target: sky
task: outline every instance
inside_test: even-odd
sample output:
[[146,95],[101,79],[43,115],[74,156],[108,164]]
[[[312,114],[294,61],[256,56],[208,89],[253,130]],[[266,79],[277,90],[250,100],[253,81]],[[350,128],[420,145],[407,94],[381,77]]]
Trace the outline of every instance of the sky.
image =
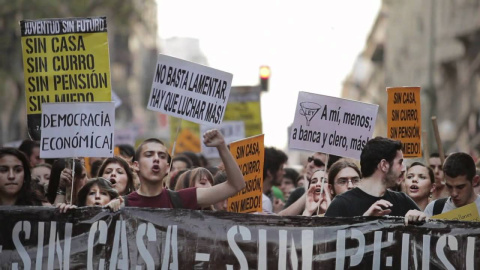
[[303,91],[325,95],[339,97],[343,81],[351,70],[356,59],[364,47],[368,35],[380,8],[380,0],[368,0],[364,1],[352,0],[281,1],[261,0],[225,1],[217,0],[158,0],[158,26],[160,38],[165,39],[173,37],[189,37],[199,39],[201,49],[207,58],[210,66],[233,74],[233,86],[258,84],[260,65],[269,65],[272,73],[269,84],[269,91],[262,93],[261,100],[263,131],[265,135],[265,146],[274,146],[281,149],[286,149],[288,143],[287,128],[293,122],[298,92]]

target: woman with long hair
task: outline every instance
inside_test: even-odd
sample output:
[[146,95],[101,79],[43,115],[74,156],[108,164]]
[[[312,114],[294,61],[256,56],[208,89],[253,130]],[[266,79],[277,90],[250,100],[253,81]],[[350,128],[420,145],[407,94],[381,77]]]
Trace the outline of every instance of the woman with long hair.
[[112,200],[119,197],[119,193],[107,179],[100,177],[89,180],[82,188],[78,193],[78,207],[87,206],[104,206],[108,204]]
[[305,208],[303,212],[303,216],[323,215],[326,211],[331,202],[332,198],[330,190],[330,185],[328,184],[327,175],[324,169],[316,170],[312,175],[309,185],[307,189],[306,198]]
[[[213,186],[213,177],[209,170],[205,168],[201,167],[197,167],[197,168],[187,171],[181,174],[175,186],[175,191],[179,191],[179,190],[193,187],[202,188],[207,188]],[[213,210],[213,206],[211,206],[202,208],[202,210]]]
[[418,162],[414,162],[407,168],[404,184],[405,190],[407,195],[414,200],[418,207],[423,211],[431,200],[431,196],[435,189],[435,176],[433,170],[422,163]]
[[39,206],[43,204],[41,202],[36,195],[32,190],[31,181],[30,163],[26,157],[25,154],[14,148],[0,148],[0,205],[35,205]]
[[187,188],[194,187],[201,188],[205,188],[213,186],[213,176],[207,168],[199,167],[188,171],[182,174],[178,180],[175,187],[175,191]]
[[77,195],[76,205],[67,204],[63,203],[57,206],[61,213],[65,213],[67,210],[72,209],[79,207],[90,206],[106,206],[114,199],[119,198],[119,193],[106,178],[98,177],[89,180],[79,191]]
[[126,160],[118,156],[114,156],[104,160],[98,172],[98,176],[102,177],[110,181],[112,185],[118,192],[122,196],[127,195],[136,190],[134,182],[134,176],[129,164],[128,164]]

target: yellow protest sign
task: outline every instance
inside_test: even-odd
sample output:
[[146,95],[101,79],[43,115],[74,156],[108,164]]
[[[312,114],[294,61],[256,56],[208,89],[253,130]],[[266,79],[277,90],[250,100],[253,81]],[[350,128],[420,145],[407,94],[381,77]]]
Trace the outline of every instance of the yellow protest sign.
[[[181,132],[184,130],[189,130],[189,134],[195,139],[193,140],[200,142],[202,134],[200,134],[200,129],[199,124],[179,118],[171,116],[168,116],[169,121],[170,133],[170,145],[173,145],[174,141],[177,136],[177,132]],[[191,149],[188,149],[184,151],[195,151]],[[178,146],[178,139],[177,141],[177,148]],[[177,154],[178,153],[180,152],[176,150]],[[179,138],[181,134],[178,134]]]
[[110,67],[106,17],[92,17],[90,18],[74,18],[27,20],[21,21],[22,48],[29,134],[33,139],[40,140],[40,121],[42,110],[42,103],[63,102],[88,102],[111,101]]
[[248,101],[246,102],[229,102],[226,108],[224,119],[224,121],[244,121],[245,125],[245,136],[249,137],[257,135],[262,133],[261,109],[259,101]]
[[264,134],[244,139],[230,144],[230,150],[241,170],[246,183],[246,187],[235,195],[228,199],[228,211],[231,212],[241,213],[262,212],[263,177],[264,157]]
[[479,214],[477,206],[475,202],[464,206],[444,213],[437,215],[431,217],[431,219],[458,220],[456,221],[471,221],[480,222]]
[[387,89],[388,96],[387,111],[387,136],[392,139],[401,141],[403,145],[403,154],[405,158],[422,157],[421,140],[421,115],[420,92],[420,87],[392,87]]
[[[245,125],[245,137],[251,137],[262,133],[262,124],[261,113],[260,94],[255,89],[257,88],[244,86],[242,87],[237,86],[232,88],[227,106],[226,107],[223,121],[243,121]],[[189,129],[200,139],[202,135],[200,132],[199,124],[174,117],[169,116],[171,145],[176,135],[177,127],[180,125],[182,129],[187,128]]]
[[[191,151],[197,153],[201,152],[201,146],[199,137],[193,133],[190,129],[182,129],[179,134],[176,143],[175,153],[171,153],[173,155],[186,151]],[[173,149],[170,149],[170,153],[171,151]]]

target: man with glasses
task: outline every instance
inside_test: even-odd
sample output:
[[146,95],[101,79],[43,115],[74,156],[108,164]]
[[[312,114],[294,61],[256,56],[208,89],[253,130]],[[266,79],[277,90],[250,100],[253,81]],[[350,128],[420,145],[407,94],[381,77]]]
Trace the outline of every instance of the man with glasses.
[[361,173],[359,169],[356,164],[346,159],[341,159],[336,162],[329,168],[328,177],[328,181],[331,186],[330,190],[333,196],[342,194],[349,190],[353,189],[355,187],[360,183],[361,177]]
[[377,137],[368,141],[361,153],[360,161],[363,178],[356,188],[350,190],[340,195],[336,196],[328,208],[325,216],[330,217],[378,216],[383,216],[387,215],[396,216],[405,216],[405,222],[425,220],[426,216],[419,209],[415,202],[404,193],[388,190],[388,187],[393,185],[398,179],[404,169],[402,147],[401,142],[381,137]]

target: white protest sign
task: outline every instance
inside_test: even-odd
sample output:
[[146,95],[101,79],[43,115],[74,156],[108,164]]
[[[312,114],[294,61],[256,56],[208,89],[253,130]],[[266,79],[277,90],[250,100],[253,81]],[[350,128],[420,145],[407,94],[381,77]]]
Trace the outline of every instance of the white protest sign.
[[350,158],[359,159],[362,150],[366,142],[372,137],[378,109],[378,105],[370,104],[338,98],[304,92],[300,92],[298,98],[294,121],[289,140],[289,144],[290,148],[302,149],[312,151],[322,152]]
[[115,118],[115,111],[114,102],[87,102],[85,103],[46,103],[42,104],[42,116],[41,123],[42,129],[40,147],[40,154],[41,158],[57,158],[80,157],[112,157],[114,148],[113,142]]
[[21,140],[16,140],[18,141],[14,141],[8,142],[3,144],[3,147],[10,147],[17,148],[21,145],[23,141]]
[[[241,140],[245,138],[245,123],[242,121],[223,121],[220,125],[215,127],[204,125],[200,125],[200,134],[203,135],[207,131],[214,128],[220,131],[224,137],[226,144],[236,141]],[[219,158],[218,150],[214,147],[209,147],[205,146],[202,138],[201,147],[201,153],[207,158]]]
[[176,58],[159,54],[158,61],[156,67],[151,91],[147,107],[148,109],[153,110],[200,124],[214,125],[218,125],[222,122],[229,97],[233,75],[222,71]]
[[118,108],[121,104],[122,106],[122,101],[118,95],[112,90],[111,93],[112,101],[114,102],[115,106],[115,108]]
[[115,130],[114,139],[114,145],[126,144],[134,146],[135,145],[136,133],[134,130],[128,128],[126,129],[117,129]]

